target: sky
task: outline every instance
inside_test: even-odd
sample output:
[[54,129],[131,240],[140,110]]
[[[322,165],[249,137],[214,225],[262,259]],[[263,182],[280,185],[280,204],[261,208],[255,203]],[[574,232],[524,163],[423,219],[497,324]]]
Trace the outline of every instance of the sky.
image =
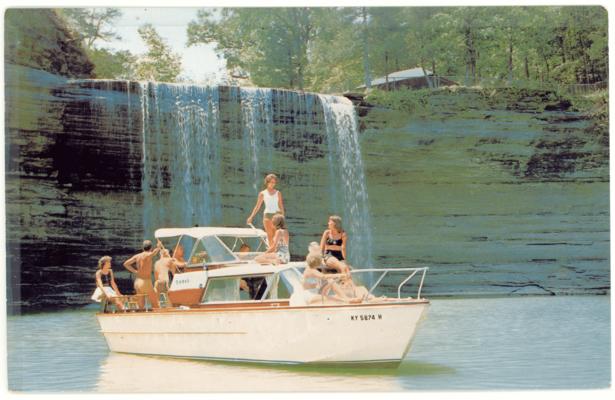
[[142,54],[146,52],[146,48],[137,31],[140,26],[147,23],[152,24],[160,35],[172,49],[182,57],[182,75],[194,82],[207,82],[216,81],[223,77],[226,65],[223,56],[219,58],[214,50],[215,44],[187,46],[187,27],[189,22],[196,19],[198,8],[187,7],[177,8],[156,8],[133,7],[129,8],[120,8],[122,16],[114,21],[115,29],[122,39],[105,42],[97,42],[97,46],[117,50],[128,50],[134,54]]

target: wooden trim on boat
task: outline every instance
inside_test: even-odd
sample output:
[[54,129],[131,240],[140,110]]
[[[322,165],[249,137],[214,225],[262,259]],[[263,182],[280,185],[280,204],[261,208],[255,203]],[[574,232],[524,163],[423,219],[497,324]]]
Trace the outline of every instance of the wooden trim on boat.
[[191,289],[187,289],[168,291],[167,294],[170,302],[174,304],[178,304],[190,306],[197,305],[199,304],[203,295],[205,288],[195,288]]
[[124,316],[147,315],[184,314],[219,312],[242,312],[259,311],[288,310],[311,310],[326,309],[349,308],[355,308],[359,309],[385,306],[390,307],[408,306],[430,304],[429,300],[424,299],[416,300],[395,302],[377,303],[343,304],[316,305],[304,306],[289,306],[287,300],[246,303],[210,304],[200,304],[188,309],[179,309],[178,307],[154,309],[149,311],[131,311],[111,313],[96,313],[100,316]]

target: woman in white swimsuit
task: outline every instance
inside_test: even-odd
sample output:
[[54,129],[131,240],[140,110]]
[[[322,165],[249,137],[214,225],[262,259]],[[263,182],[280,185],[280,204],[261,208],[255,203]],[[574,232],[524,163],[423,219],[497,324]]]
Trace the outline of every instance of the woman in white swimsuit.
[[276,230],[273,224],[273,216],[277,214],[285,215],[285,213],[281,191],[275,189],[278,179],[275,174],[270,174],[265,177],[264,181],[265,189],[259,193],[256,204],[246,223],[251,225],[255,216],[264,202],[265,206],[263,221],[264,228],[267,234],[269,247],[272,247],[274,243],[273,238]]

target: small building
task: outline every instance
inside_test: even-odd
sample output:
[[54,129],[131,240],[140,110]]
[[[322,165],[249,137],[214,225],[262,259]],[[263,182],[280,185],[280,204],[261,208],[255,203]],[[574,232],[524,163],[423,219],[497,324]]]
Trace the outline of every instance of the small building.
[[[413,89],[417,89],[433,87],[448,86],[458,85],[458,83],[440,76],[434,76],[431,71],[418,67],[391,73],[386,76],[376,78],[371,81],[371,87],[383,90]],[[357,88],[360,89],[365,89],[366,85],[362,85]],[[433,83],[430,85],[428,79]]]

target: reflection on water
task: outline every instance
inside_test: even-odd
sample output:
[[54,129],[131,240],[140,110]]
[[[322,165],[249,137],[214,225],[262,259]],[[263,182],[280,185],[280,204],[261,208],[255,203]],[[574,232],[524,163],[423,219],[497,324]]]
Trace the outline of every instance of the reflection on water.
[[[230,391],[234,392],[253,391],[396,391],[402,390],[397,377],[401,374],[415,374],[433,373],[440,368],[426,364],[425,370],[422,363],[412,363],[400,369],[390,368],[351,368],[304,366],[275,366],[202,361],[110,353],[102,365],[96,389],[105,392],[170,392],[209,392]],[[169,377],[161,380],[152,377]]]
[[408,358],[397,367],[373,366],[308,366],[251,364],[191,360],[110,353],[100,333],[92,310],[45,313],[8,318],[8,356],[9,390],[34,391],[165,392],[366,391],[491,389],[567,389],[604,388],[610,384],[610,299],[606,296],[538,297],[434,300],[429,314],[419,329]]

